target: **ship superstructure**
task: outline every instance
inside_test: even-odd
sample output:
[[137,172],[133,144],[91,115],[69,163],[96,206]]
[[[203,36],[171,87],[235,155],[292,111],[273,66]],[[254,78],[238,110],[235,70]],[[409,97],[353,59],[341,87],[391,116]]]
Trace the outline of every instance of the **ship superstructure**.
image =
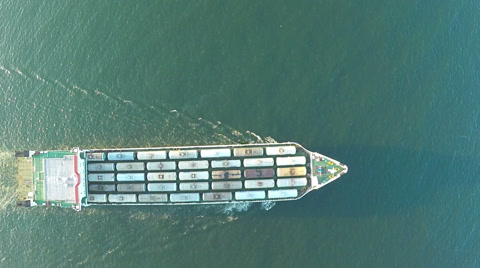
[[17,152],[18,166],[19,199],[17,204],[25,206],[51,206],[72,207],[76,209],[92,205],[172,205],[278,201],[299,199],[311,190],[317,189],[335,180],[348,171],[347,166],[320,154],[308,151],[297,143],[288,143],[175,147],[104,149],[75,149],[63,151],[31,151]]

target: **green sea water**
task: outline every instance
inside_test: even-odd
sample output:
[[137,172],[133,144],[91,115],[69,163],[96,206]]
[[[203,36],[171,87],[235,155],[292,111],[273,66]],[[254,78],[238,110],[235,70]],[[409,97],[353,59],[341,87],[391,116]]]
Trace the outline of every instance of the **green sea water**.
[[[480,262],[479,213],[480,201],[479,164],[480,72],[480,2],[472,0],[407,1],[349,0],[297,1],[5,1],[0,5],[0,267],[477,267]],[[62,149],[78,146],[85,148],[249,143],[261,141],[292,141],[348,164],[349,174],[297,201],[276,203],[272,208],[258,204],[242,206],[128,207],[89,207],[80,212],[57,208],[18,208],[15,204],[15,149]]]

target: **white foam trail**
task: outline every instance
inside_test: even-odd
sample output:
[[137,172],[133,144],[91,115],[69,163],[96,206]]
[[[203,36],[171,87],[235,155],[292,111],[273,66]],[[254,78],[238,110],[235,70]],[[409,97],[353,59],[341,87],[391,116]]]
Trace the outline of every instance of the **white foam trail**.
[[264,141],[260,136],[250,131],[246,131],[246,133],[256,138],[258,142],[263,143]]
[[270,143],[278,143],[278,141],[277,141],[273,138],[269,136],[268,136],[264,138],[265,140],[265,142]]
[[16,72],[20,75],[24,77],[26,77],[19,69],[15,68],[15,72]]
[[10,75],[12,73],[3,66],[0,66],[0,70],[3,70],[5,73]]
[[62,83],[58,80],[55,80],[54,82],[59,85],[65,89],[67,89],[67,87]]
[[85,95],[89,94],[88,93],[87,91],[78,86],[75,85],[71,88],[78,90]]
[[273,208],[276,204],[276,202],[272,201],[268,201],[261,203],[261,204],[260,208],[266,211],[268,211]]
[[251,208],[252,204],[253,203],[237,203],[235,204],[229,204],[224,206],[222,212],[223,214],[231,216],[236,213],[241,212],[245,212],[249,210]]
[[94,90],[95,94],[103,96],[108,99],[111,99],[111,97],[110,97],[104,93],[98,90]]
[[36,78],[36,79],[41,81],[45,83],[46,82],[45,79],[41,78],[37,73]]

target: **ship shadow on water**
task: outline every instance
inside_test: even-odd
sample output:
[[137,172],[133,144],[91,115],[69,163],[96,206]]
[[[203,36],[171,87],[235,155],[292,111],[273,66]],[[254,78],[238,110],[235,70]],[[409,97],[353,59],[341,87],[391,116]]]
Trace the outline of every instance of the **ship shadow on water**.
[[382,216],[407,213],[411,210],[423,206],[436,205],[439,194],[458,192],[460,196],[462,192],[477,183],[475,176],[478,172],[478,160],[472,156],[445,155],[429,152],[408,150],[400,148],[387,148],[352,146],[343,147],[338,146],[333,148],[322,148],[318,150],[325,154],[341,160],[349,166],[349,172],[338,180],[320,189],[309,193],[299,200],[290,202],[278,202],[275,208],[267,213],[270,217],[309,217],[313,218],[330,217],[357,217],[377,215]]

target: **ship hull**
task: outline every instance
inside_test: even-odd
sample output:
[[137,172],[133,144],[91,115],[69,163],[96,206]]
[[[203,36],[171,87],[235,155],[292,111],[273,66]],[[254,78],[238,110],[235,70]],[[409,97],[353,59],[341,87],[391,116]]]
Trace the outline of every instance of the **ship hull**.
[[[20,193],[19,204],[71,207],[79,209],[83,206],[106,205],[173,205],[218,204],[254,202],[283,201],[299,199],[309,192],[335,180],[348,171],[347,167],[335,160],[307,150],[297,143],[289,142],[274,144],[223,145],[203,146],[108,149],[83,149],[75,148],[69,151],[28,151],[19,155],[19,186],[29,181],[33,186],[32,191]],[[31,179],[28,169],[31,165]]]

